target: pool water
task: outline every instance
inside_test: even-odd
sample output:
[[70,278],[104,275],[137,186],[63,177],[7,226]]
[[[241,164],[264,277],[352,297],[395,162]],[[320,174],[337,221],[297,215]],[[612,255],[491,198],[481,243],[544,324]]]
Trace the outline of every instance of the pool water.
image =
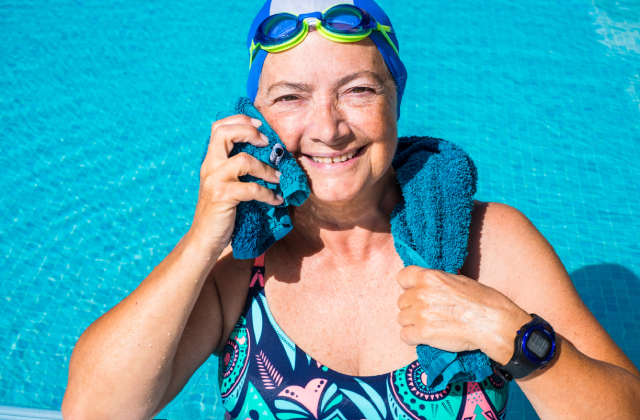
[[[214,116],[243,94],[248,65],[244,34],[261,2],[192,1],[168,2],[1,0],[0,7],[0,183],[4,195],[0,203],[0,395],[0,405],[59,410],[67,380],[69,358],[77,338],[88,325],[133,290],[166,255],[189,228],[197,198],[199,159]],[[400,134],[432,135],[457,142],[469,152],[479,167],[479,199],[507,203],[523,211],[550,241],[570,273],[583,299],[623,350],[640,367],[640,164],[640,3],[636,0],[505,1],[403,1],[379,0],[395,24],[409,76],[399,127]],[[158,417],[175,419],[220,418],[222,412],[216,378],[216,360],[212,357],[196,374],[180,396]],[[509,419],[538,418],[517,388],[511,399]]]

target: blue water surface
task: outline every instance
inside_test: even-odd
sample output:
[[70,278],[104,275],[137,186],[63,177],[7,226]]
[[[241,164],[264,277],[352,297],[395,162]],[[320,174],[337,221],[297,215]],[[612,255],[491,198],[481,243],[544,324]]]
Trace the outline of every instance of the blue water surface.
[[[244,34],[260,1],[146,1],[0,0],[0,178],[0,290],[0,404],[59,410],[66,385],[69,359],[76,340],[88,325],[132,291],[174,246],[189,227],[197,198],[199,159],[214,116],[243,94],[248,65]],[[640,169],[640,9],[639,0],[489,1],[380,1],[395,25],[409,77],[399,128],[400,134],[432,135],[463,145],[479,166],[479,199],[510,204],[525,213],[549,240],[570,273],[582,298],[622,349],[640,366]],[[222,410],[216,384],[216,360],[212,357],[196,374],[180,396],[159,417],[175,419],[221,418]],[[509,419],[538,418],[520,391],[512,395]]]

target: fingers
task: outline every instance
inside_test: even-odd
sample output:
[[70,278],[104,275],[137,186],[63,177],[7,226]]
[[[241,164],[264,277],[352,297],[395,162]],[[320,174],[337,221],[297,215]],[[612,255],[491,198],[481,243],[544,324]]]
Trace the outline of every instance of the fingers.
[[397,317],[397,322],[398,322],[400,326],[405,327],[414,324],[415,320],[414,312],[414,308],[412,307],[408,307],[400,311]]
[[283,203],[283,198],[279,196],[274,192],[265,187],[263,187],[254,182],[242,183],[238,182],[230,185],[229,191],[229,195],[238,202],[243,201],[249,201],[254,200],[263,202],[275,206]]
[[252,144],[258,147],[264,147],[268,145],[268,140],[266,136],[258,131],[258,127],[263,124],[259,120],[253,119],[244,115],[235,115],[218,121],[212,125],[212,130],[205,163],[214,161],[227,159],[229,154],[233,148],[234,144],[243,142]]
[[413,265],[404,268],[399,271],[396,277],[398,282],[401,287],[405,290],[415,287],[419,279],[421,274],[429,269],[422,268],[418,266]]
[[267,137],[258,130],[262,122],[244,115],[234,115],[215,122],[212,126],[211,136],[206,157],[200,172],[202,202],[217,203],[226,203],[235,206],[240,202],[254,200],[273,205],[280,205],[285,200],[272,191],[254,182],[239,182],[241,176],[250,175],[270,183],[279,183],[281,174],[276,169],[252,156],[246,153],[241,153],[229,158],[229,154],[236,143],[249,143],[261,148],[269,145]]
[[223,162],[219,168],[221,179],[223,181],[238,181],[240,176],[249,175],[259,178],[271,183],[278,183],[280,178],[280,172],[266,163],[260,161],[254,157],[244,152],[236,155]]
[[250,124],[258,127],[262,125],[262,123],[260,120],[252,118],[242,114],[237,114],[215,121],[212,125],[211,136],[213,136],[217,128],[222,125],[239,124]]
[[405,342],[408,345],[413,346],[423,344],[422,341],[423,341],[419,330],[416,326],[410,325],[403,328],[400,332],[400,336],[401,340]]
[[398,308],[402,311],[408,308],[413,307],[426,307],[430,305],[434,294],[422,287],[410,289],[406,291],[400,295],[397,301]]
[[402,311],[403,310],[411,306],[410,297],[410,291],[406,291],[400,295],[397,301],[398,308]]

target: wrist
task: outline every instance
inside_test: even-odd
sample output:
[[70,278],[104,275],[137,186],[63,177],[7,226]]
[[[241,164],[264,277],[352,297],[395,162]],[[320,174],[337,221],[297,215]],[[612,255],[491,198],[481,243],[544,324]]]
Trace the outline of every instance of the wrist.
[[504,314],[503,320],[500,324],[498,330],[494,335],[494,341],[488,343],[488,348],[484,352],[493,360],[502,365],[506,365],[511,359],[514,354],[514,343],[519,330],[524,325],[528,323],[533,319],[532,316],[517,306],[514,310]]
[[492,364],[492,368],[493,372],[508,381],[516,379],[522,379],[541,369],[546,368],[550,362],[554,359],[556,347],[556,335],[552,326],[540,316],[536,314],[531,314],[532,320],[521,326],[514,341],[514,353],[506,365],[493,359]]
[[229,243],[225,244],[221,244],[220,242],[213,239],[203,231],[192,225],[188,232],[182,237],[181,242],[185,248],[191,249],[195,252],[208,255],[206,257],[217,257],[214,260],[221,254]]
[[206,261],[207,265],[213,265],[217,260],[224,250],[224,247],[218,246],[200,235],[195,230],[190,229],[182,238],[176,248],[180,248],[181,253],[189,256],[189,258],[195,258],[201,261]]

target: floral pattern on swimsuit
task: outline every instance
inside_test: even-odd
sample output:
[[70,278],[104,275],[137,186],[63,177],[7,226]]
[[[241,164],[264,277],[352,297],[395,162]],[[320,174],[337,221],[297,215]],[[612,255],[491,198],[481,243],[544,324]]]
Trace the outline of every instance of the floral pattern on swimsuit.
[[219,359],[219,385],[227,419],[256,420],[294,420],[298,419],[339,420],[365,419],[372,420],[392,419],[397,420],[501,420],[505,419],[509,385],[497,376],[491,376],[480,382],[461,382],[449,384],[442,392],[434,392],[426,387],[426,374],[417,360],[402,368],[386,374],[363,377],[344,375],[320,364],[299,348],[279,327],[269,309],[264,292],[264,256],[260,256],[254,265],[246,305]]

